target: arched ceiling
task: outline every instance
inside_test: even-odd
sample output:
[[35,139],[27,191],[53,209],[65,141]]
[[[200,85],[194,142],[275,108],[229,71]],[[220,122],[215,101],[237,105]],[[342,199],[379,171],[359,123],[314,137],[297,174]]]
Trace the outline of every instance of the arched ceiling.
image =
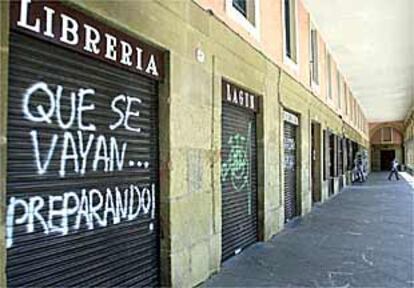
[[404,119],[414,102],[414,0],[303,0],[311,15],[311,19],[319,29],[331,52],[338,64],[342,73],[350,84],[353,94],[361,105],[370,122],[398,121]]

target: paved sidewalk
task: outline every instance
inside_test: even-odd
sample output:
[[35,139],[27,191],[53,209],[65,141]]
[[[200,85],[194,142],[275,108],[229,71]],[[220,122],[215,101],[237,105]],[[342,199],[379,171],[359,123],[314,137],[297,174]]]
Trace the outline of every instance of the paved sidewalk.
[[286,228],[269,242],[256,244],[248,248],[241,254],[232,258],[223,264],[221,271],[206,282],[203,286],[212,287],[222,287],[226,286],[241,287],[388,287],[396,288],[403,287],[414,287],[414,179],[406,174],[401,181],[387,181],[387,173],[376,173],[370,175],[367,183],[350,187],[320,206],[315,207],[312,212],[300,219],[295,227]]

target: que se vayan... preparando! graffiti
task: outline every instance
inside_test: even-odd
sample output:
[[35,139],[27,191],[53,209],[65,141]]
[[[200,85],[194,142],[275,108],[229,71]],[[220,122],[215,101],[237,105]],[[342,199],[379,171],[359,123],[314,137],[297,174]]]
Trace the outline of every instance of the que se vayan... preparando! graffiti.
[[[44,82],[38,82],[25,89],[22,100],[22,114],[25,119],[33,123],[39,123],[38,127],[33,129],[29,132],[33,151],[33,167],[39,177],[57,177],[63,180],[69,172],[82,177],[90,171],[109,173],[113,171],[122,171],[124,166],[151,169],[148,161],[126,160],[128,142],[118,140],[116,136],[107,136],[97,133],[98,127],[93,123],[84,119],[94,119],[87,116],[88,112],[92,114],[96,107],[93,103],[94,89],[86,88],[80,88],[65,96],[65,102],[69,97],[70,109],[65,109],[65,116],[62,118],[61,103],[63,95],[68,92],[62,85],[49,85]],[[61,195],[33,196],[28,198],[10,197],[7,212],[7,248],[12,248],[14,241],[13,233],[16,225],[22,225],[26,227],[26,233],[33,233],[38,228],[45,234],[54,233],[58,235],[66,235],[70,231],[80,230],[82,222],[87,229],[92,229],[135,219],[140,215],[149,215],[154,220],[155,202],[155,183],[135,183],[108,188],[91,188],[74,191],[69,190]],[[108,118],[113,123],[108,123],[105,133],[112,133],[118,129],[124,129],[132,135],[141,133],[141,128],[136,126],[137,119],[140,115],[141,99],[128,95],[121,94],[112,96],[109,110],[115,117]],[[40,137],[44,128],[50,126],[55,132],[49,138]],[[60,165],[49,165],[57,159]],[[53,171],[51,167],[59,167],[59,171]],[[153,229],[152,222],[148,228]]]

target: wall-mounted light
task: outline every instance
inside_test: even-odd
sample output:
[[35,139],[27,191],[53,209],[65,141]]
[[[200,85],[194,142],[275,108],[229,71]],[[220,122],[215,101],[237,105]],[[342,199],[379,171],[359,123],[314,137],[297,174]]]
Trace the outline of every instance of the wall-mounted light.
[[200,48],[196,48],[195,53],[196,58],[199,63],[204,63],[205,61],[205,55],[204,51]]

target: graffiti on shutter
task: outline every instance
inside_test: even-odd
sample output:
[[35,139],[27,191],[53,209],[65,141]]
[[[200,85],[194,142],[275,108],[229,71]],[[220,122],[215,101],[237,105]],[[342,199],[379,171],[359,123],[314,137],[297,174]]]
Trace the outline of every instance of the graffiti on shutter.
[[148,78],[25,35],[12,31],[10,38],[8,125],[8,156],[6,241],[7,247],[7,276],[9,286],[107,286],[128,285],[158,285],[158,271],[158,154],[157,81]]
[[290,122],[284,121],[284,200],[285,222],[289,220],[298,215],[297,206],[297,193],[296,189],[297,185],[297,159],[296,152],[297,154],[296,131],[297,127]]
[[242,88],[228,81],[223,79],[222,85],[223,89],[222,118],[222,161],[221,165],[222,209],[222,259],[223,261],[236,254],[240,253],[242,249],[253,243],[257,240],[257,231],[258,227],[257,212],[257,185],[256,126],[257,96],[253,93]]

